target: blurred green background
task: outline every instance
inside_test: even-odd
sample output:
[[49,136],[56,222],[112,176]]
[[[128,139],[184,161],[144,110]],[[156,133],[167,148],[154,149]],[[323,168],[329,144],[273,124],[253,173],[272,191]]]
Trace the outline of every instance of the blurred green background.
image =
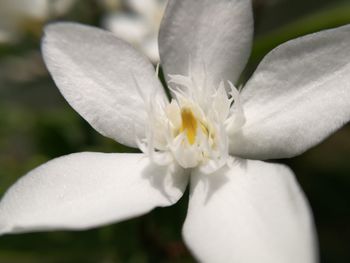
[[[130,150],[98,134],[71,108],[59,93],[43,64],[39,49],[40,45],[41,25],[45,22],[41,21],[28,28],[15,42],[0,44],[0,195],[23,174],[40,164],[55,157],[75,152],[85,151],[124,152]],[[183,244],[181,237],[181,229],[186,213],[188,199],[186,195],[173,207],[158,209],[142,217],[102,228],[79,232],[57,232],[0,236],[0,263],[60,262],[195,262]],[[310,202],[314,213],[320,244],[321,262],[344,263],[350,262],[350,126],[347,125],[320,145],[296,158],[281,161],[292,167]],[[244,76],[248,77],[264,55],[277,45],[293,38],[309,33],[350,23],[350,0],[255,0],[254,4],[256,31],[256,36],[252,56]],[[52,19],[76,21],[99,26],[104,15],[112,8],[111,1],[77,0],[68,11]]]

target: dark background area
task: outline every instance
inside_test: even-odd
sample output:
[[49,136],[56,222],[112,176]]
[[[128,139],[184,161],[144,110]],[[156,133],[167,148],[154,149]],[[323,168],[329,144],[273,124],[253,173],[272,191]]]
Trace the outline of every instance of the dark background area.
[[[43,65],[40,54],[40,29],[39,32],[25,35],[16,43],[0,45],[0,195],[23,174],[40,164],[55,157],[81,151],[122,152],[130,150],[98,134],[72,109],[59,93]],[[57,232],[0,236],[0,263],[70,262],[195,262],[182,242],[181,229],[186,213],[188,199],[186,194],[178,204],[168,208],[156,209],[148,215],[121,223],[87,231],[75,232]],[[348,124],[321,144],[297,158],[282,161],[290,166],[294,171],[309,200],[314,213],[320,245],[321,262],[338,263],[350,263],[350,125]],[[256,35],[252,55],[243,79],[248,77],[264,55],[277,45],[286,41],[305,34],[350,23],[350,2],[335,0],[256,0],[254,4],[256,29]],[[98,25],[105,12],[96,1],[84,0],[77,3],[61,20],[79,21],[87,24]]]

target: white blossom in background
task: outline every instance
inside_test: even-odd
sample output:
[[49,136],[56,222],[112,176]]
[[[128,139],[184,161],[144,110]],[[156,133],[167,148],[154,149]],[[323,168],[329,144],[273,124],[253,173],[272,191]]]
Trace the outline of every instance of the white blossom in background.
[[47,71],[43,62],[42,57],[39,51],[35,50],[22,55],[23,56],[8,56],[5,58],[1,59],[0,64],[1,71],[0,72],[0,90],[8,87],[8,83],[23,83],[32,81],[40,77],[47,76]]
[[23,33],[31,30],[35,30],[36,27],[40,27],[40,25],[51,18],[65,14],[73,5],[76,0],[0,0],[0,43],[6,43],[16,41]]
[[106,11],[115,11],[121,8],[123,0],[98,0],[98,4]]
[[155,64],[159,62],[158,35],[161,19],[163,15],[167,0],[118,0],[118,2],[123,3],[130,10],[126,10],[126,8],[111,12],[105,16],[102,22],[102,26],[113,33],[120,38],[130,43],[140,51],[146,55]]
[[45,62],[62,94],[76,111],[102,134],[130,147],[138,147],[143,153],[77,153],[55,159],[35,169],[20,179],[6,192],[0,204],[0,234],[34,231],[68,229],[86,229],[124,220],[144,214],[159,206],[168,206],[178,202],[189,183],[190,190],[189,205],[183,229],[183,237],[188,247],[200,262],[223,262],[312,263],[318,261],[317,240],[310,208],[291,170],[286,166],[261,160],[292,157],[300,154],[317,144],[350,120],[350,25],[309,35],[282,44],[266,56],[240,92],[234,86],[247,61],[252,43],[253,25],[251,2],[239,0],[173,0],[167,7],[160,31],[159,41],[161,64],[173,96],[172,101],[168,100],[151,63],[131,46],[110,33],[92,27],[71,23],[56,23],[46,28],[42,46]]

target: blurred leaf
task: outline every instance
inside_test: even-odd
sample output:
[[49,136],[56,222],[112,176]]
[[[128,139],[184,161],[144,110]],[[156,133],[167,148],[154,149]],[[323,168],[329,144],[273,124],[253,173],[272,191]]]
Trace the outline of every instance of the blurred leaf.
[[350,23],[350,2],[333,7],[325,9],[313,14],[308,15],[303,18],[289,24],[264,35],[257,37],[253,45],[252,58],[255,61],[259,61],[266,54],[271,50],[280,44],[292,39],[311,33],[326,29],[327,28],[331,28],[343,25]]

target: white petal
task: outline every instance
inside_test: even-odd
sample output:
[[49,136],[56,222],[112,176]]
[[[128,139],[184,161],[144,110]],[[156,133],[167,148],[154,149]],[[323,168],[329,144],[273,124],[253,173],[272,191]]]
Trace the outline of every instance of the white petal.
[[58,87],[71,106],[76,110],[100,133],[131,147],[136,147],[135,137],[143,138],[147,117],[144,100],[157,95],[162,100],[166,99],[163,88],[155,76],[155,70],[151,63],[128,44],[118,39],[111,33],[91,27],[72,23],[57,23],[46,27],[44,40],[42,46],[45,61]]
[[148,159],[142,154],[114,154],[92,153],[86,153],[73,154],[55,159],[35,169],[23,177],[10,188],[4,196],[0,204],[0,234],[57,229],[85,229],[123,220],[143,214],[148,212],[157,206],[167,206],[173,204],[181,197],[187,182],[187,178],[181,168],[173,166],[157,166],[150,164]]
[[125,2],[132,10],[147,19],[150,20],[154,19],[155,16],[159,14],[156,13],[162,13],[166,4],[166,0],[129,0]]
[[291,171],[286,167],[282,165],[265,163],[260,161],[242,160],[236,160],[231,169],[225,167],[213,174],[207,176],[197,173],[191,178],[191,186],[190,199],[187,217],[183,229],[183,235],[188,246],[200,262],[270,263],[311,263],[317,261],[316,239],[312,217],[308,204]]
[[246,120],[245,126],[237,133],[231,135],[231,143],[230,150],[231,154],[253,159],[285,158],[297,155],[317,144],[350,120],[350,25],[313,34],[290,41],[278,47],[265,57],[244,89],[241,96]]
[[151,34],[144,40],[141,47],[142,51],[146,54],[151,61],[151,62],[155,64],[159,63],[160,58],[159,56],[158,41],[157,36],[158,38],[158,33],[157,35],[153,35]]
[[167,77],[168,74],[175,74],[188,75],[188,70],[191,66],[193,77],[198,80],[203,77],[201,72],[204,66],[206,69],[211,81],[217,86],[221,80],[227,80],[236,81],[244,67],[249,56],[251,46],[253,31],[253,20],[250,0],[233,0],[229,1],[225,0],[203,0],[199,1],[187,0],[170,1],[165,12],[160,31],[159,40],[160,57]]
[[149,29],[146,21],[143,19],[137,16],[126,15],[115,13],[117,14],[113,14],[107,15],[104,19],[103,23],[105,28],[113,33],[120,38],[132,44],[136,45],[140,45],[147,35],[149,31]]

